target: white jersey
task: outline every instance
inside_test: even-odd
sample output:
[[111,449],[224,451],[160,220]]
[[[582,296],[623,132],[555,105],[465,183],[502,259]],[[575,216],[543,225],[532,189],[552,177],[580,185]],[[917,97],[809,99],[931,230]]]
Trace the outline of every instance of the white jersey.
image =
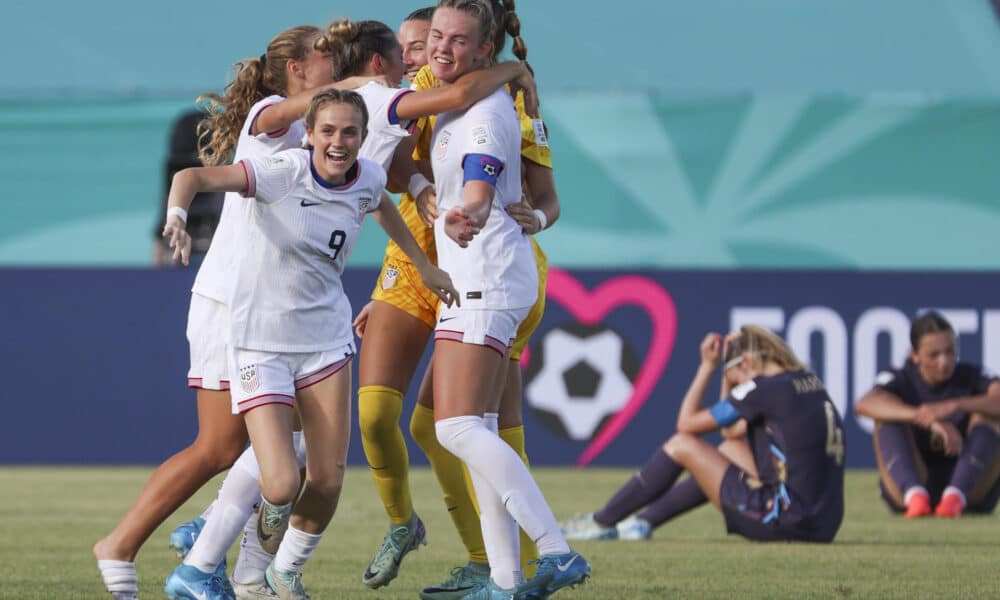
[[379,165],[366,159],[359,159],[355,178],[342,186],[332,186],[315,174],[309,149],[292,149],[264,158],[250,158],[239,162],[246,170],[248,185],[244,202],[250,206],[246,221],[240,224],[234,261],[235,270],[233,287],[229,298],[231,346],[245,349],[276,352],[313,352],[331,349],[353,342],[352,309],[343,289],[341,277],[347,257],[357,238],[364,215],[377,208],[386,182],[385,172]]
[[[449,273],[461,296],[461,308],[466,309],[514,309],[533,305],[537,297],[537,270],[529,238],[514,219],[504,210],[508,205],[519,202],[521,197],[521,139],[519,119],[510,96],[502,88],[465,111],[453,111],[438,116],[431,142],[431,155],[440,217],[435,221],[435,236],[439,266]],[[444,216],[452,207],[464,205],[464,158],[471,154],[489,155],[502,163],[488,220],[477,236],[463,249],[444,233]],[[489,174],[495,174],[496,164],[478,164],[474,167],[483,169]]]
[[360,150],[360,156],[379,163],[385,170],[389,169],[396,148],[401,138],[409,136],[412,122],[394,123],[390,117],[390,109],[399,97],[412,91],[407,89],[390,88],[375,82],[370,82],[354,90],[364,99],[369,115],[367,136]]
[[[225,195],[223,207],[219,222],[208,251],[197,274],[192,291],[217,301],[226,303],[230,290],[234,243],[239,222],[244,218],[243,214],[247,209],[247,201],[231,191]],[[298,120],[285,130],[271,135],[264,133],[253,135],[249,134],[253,124],[263,109],[284,100],[283,96],[273,95],[263,99],[252,106],[241,130],[235,152],[234,162],[249,158],[264,158],[286,149],[301,147],[305,129],[303,121]]]

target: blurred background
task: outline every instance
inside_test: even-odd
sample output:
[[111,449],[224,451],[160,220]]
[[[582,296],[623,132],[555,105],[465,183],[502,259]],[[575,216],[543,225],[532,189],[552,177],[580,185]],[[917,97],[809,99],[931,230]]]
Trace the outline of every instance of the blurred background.
[[[624,4],[520,0],[517,8],[542,98],[563,209],[559,224],[539,237],[563,286],[550,290],[549,311],[536,337],[527,390],[538,463],[635,463],[672,431],[673,415],[697,361],[696,345],[705,332],[753,321],[779,330],[825,379],[844,414],[881,368],[900,363],[908,348],[908,320],[927,307],[945,310],[960,334],[961,356],[1000,369],[1000,283],[997,279],[1000,221],[1000,4],[995,0],[876,0],[842,3],[819,0],[638,0]],[[195,431],[193,395],[184,386],[187,359],[184,326],[192,271],[150,269],[172,124],[204,92],[222,90],[234,61],[259,54],[277,31],[302,23],[322,25],[339,16],[379,19],[394,27],[420,3],[398,0],[344,3],[202,2],[24,2],[6,2],[0,32],[4,77],[0,78],[0,315],[0,401],[19,429],[0,439],[0,463],[153,463],[186,444]],[[558,329],[585,338],[612,329],[627,349],[579,381],[569,347],[541,352],[548,333]],[[382,258],[385,238],[378,228],[367,228],[353,255],[347,280],[355,310],[366,301]],[[850,417],[849,465],[873,465],[866,425]],[[600,389],[601,374],[617,366],[633,385],[617,392]],[[556,361],[565,366],[562,379],[537,376]],[[112,439],[94,433],[108,424],[126,428]]]

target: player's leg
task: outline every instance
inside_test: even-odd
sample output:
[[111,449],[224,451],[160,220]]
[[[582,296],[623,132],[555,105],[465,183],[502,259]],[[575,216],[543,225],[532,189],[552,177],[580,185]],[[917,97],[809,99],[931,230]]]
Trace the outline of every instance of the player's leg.
[[[281,596],[291,594],[295,597],[304,596],[301,580],[301,569],[314,552],[336,510],[343,485],[351,427],[351,371],[349,367],[353,350],[320,353],[320,364],[328,363],[319,369],[305,367],[304,372],[311,374],[296,380],[297,402],[306,442],[306,482],[293,509],[290,523],[273,562],[266,572],[267,583]],[[343,357],[346,353],[349,357],[330,362],[333,356]]]
[[[505,548],[490,549],[495,542],[517,543],[508,518],[513,517],[537,543],[541,557],[536,576],[519,590],[551,593],[563,587],[577,583],[589,576],[589,564],[578,554],[570,550],[540,490],[518,455],[495,434],[490,431],[480,414],[499,403],[493,391],[500,382],[505,360],[502,349],[481,344],[494,344],[503,339],[510,339],[526,312],[505,324],[514,311],[461,311],[456,317],[462,317],[463,343],[443,332],[438,332],[434,357],[435,371],[449,375],[434,377],[435,425],[438,438],[442,445],[465,462],[472,476],[483,517],[484,537],[492,567],[494,556],[510,555]],[[506,589],[517,574],[492,569],[493,584]],[[501,506],[508,515],[506,523],[493,521],[493,503]]]
[[899,423],[883,423],[877,422],[873,436],[874,447],[880,475],[880,487],[883,497],[890,509],[896,512],[905,512],[906,518],[916,518],[929,515],[931,511],[930,496],[926,487],[928,474],[926,465],[911,426]]
[[409,460],[405,441],[399,422],[402,411],[403,398],[423,353],[435,322],[437,301],[424,286],[411,263],[387,259],[372,297],[360,355],[358,412],[362,443],[373,479],[390,521],[382,546],[369,564],[362,578],[363,583],[374,588],[388,584],[396,575],[403,555],[425,542],[423,524],[414,512],[408,478]]
[[936,516],[944,518],[959,518],[967,506],[976,508],[982,513],[982,504],[988,494],[996,485],[1000,472],[997,468],[997,456],[1000,449],[1000,436],[997,422],[974,413],[970,419],[964,444],[960,453],[950,480],[935,510]]

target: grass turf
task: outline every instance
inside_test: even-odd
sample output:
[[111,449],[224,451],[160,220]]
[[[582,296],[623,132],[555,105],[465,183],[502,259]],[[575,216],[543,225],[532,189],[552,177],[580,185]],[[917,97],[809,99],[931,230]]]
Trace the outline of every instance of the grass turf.
[[[1000,593],[996,556],[1000,523],[994,516],[966,517],[953,522],[932,518],[910,521],[889,515],[877,495],[875,472],[854,471],[847,477],[847,516],[834,544],[754,544],[725,533],[720,514],[706,506],[663,526],[647,542],[576,542],[573,546],[591,561],[594,575],[587,584],[558,594],[566,599],[753,598],[864,598],[997,597]],[[148,468],[4,468],[0,468],[0,562],[4,576],[0,599],[108,599],[90,552],[91,545],[120,519],[151,472]],[[304,584],[314,599],[353,598],[379,600],[417,597],[417,590],[446,578],[450,569],[466,559],[440,498],[432,473],[426,469],[414,469],[410,476],[415,506],[427,525],[429,545],[406,557],[398,578],[385,588],[371,592],[360,583],[361,573],[381,542],[387,521],[366,469],[352,468],[348,473],[341,505],[324,541],[304,571]],[[623,469],[539,469],[534,472],[558,518],[598,508],[632,471]],[[196,516],[213,498],[221,479],[207,485],[150,538],[138,556],[141,598],[163,598],[162,583],[177,562],[166,544],[170,530],[178,523]],[[230,553],[230,566],[235,561],[235,548]]]

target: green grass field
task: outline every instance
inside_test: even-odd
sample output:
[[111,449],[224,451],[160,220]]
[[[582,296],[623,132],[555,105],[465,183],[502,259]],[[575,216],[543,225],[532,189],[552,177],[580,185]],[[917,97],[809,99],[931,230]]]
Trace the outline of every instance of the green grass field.
[[[720,514],[706,506],[660,528],[648,542],[578,542],[574,544],[593,564],[593,576],[588,584],[560,594],[568,599],[755,598],[988,598],[1000,596],[1000,571],[997,567],[997,549],[1000,544],[1000,520],[994,517],[967,517],[951,523],[931,518],[912,522],[888,515],[876,492],[874,471],[849,472],[847,483],[847,517],[834,545],[785,544],[755,544],[725,534]],[[0,563],[3,575],[0,598],[22,599],[107,598],[90,552],[91,544],[115,525],[151,471],[145,468],[0,468]],[[306,568],[304,582],[313,599],[366,598],[374,599],[416,598],[419,588],[445,578],[450,568],[466,560],[428,469],[414,469],[411,480],[415,505],[427,525],[429,545],[406,558],[399,577],[387,588],[371,592],[360,583],[360,576],[384,534],[386,519],[366,470],[353,468],[348,473],[344,497],[326,538]],[[558,517],[596,508],[631,474],[627,469],[536,469],[536,475]],[[147,542],[138,559],[141,593],[144,598],[162,598],[162,582],[177,562],[166,544],[170,528],[197,515],[217,491],[217,481],[205,487]]]

